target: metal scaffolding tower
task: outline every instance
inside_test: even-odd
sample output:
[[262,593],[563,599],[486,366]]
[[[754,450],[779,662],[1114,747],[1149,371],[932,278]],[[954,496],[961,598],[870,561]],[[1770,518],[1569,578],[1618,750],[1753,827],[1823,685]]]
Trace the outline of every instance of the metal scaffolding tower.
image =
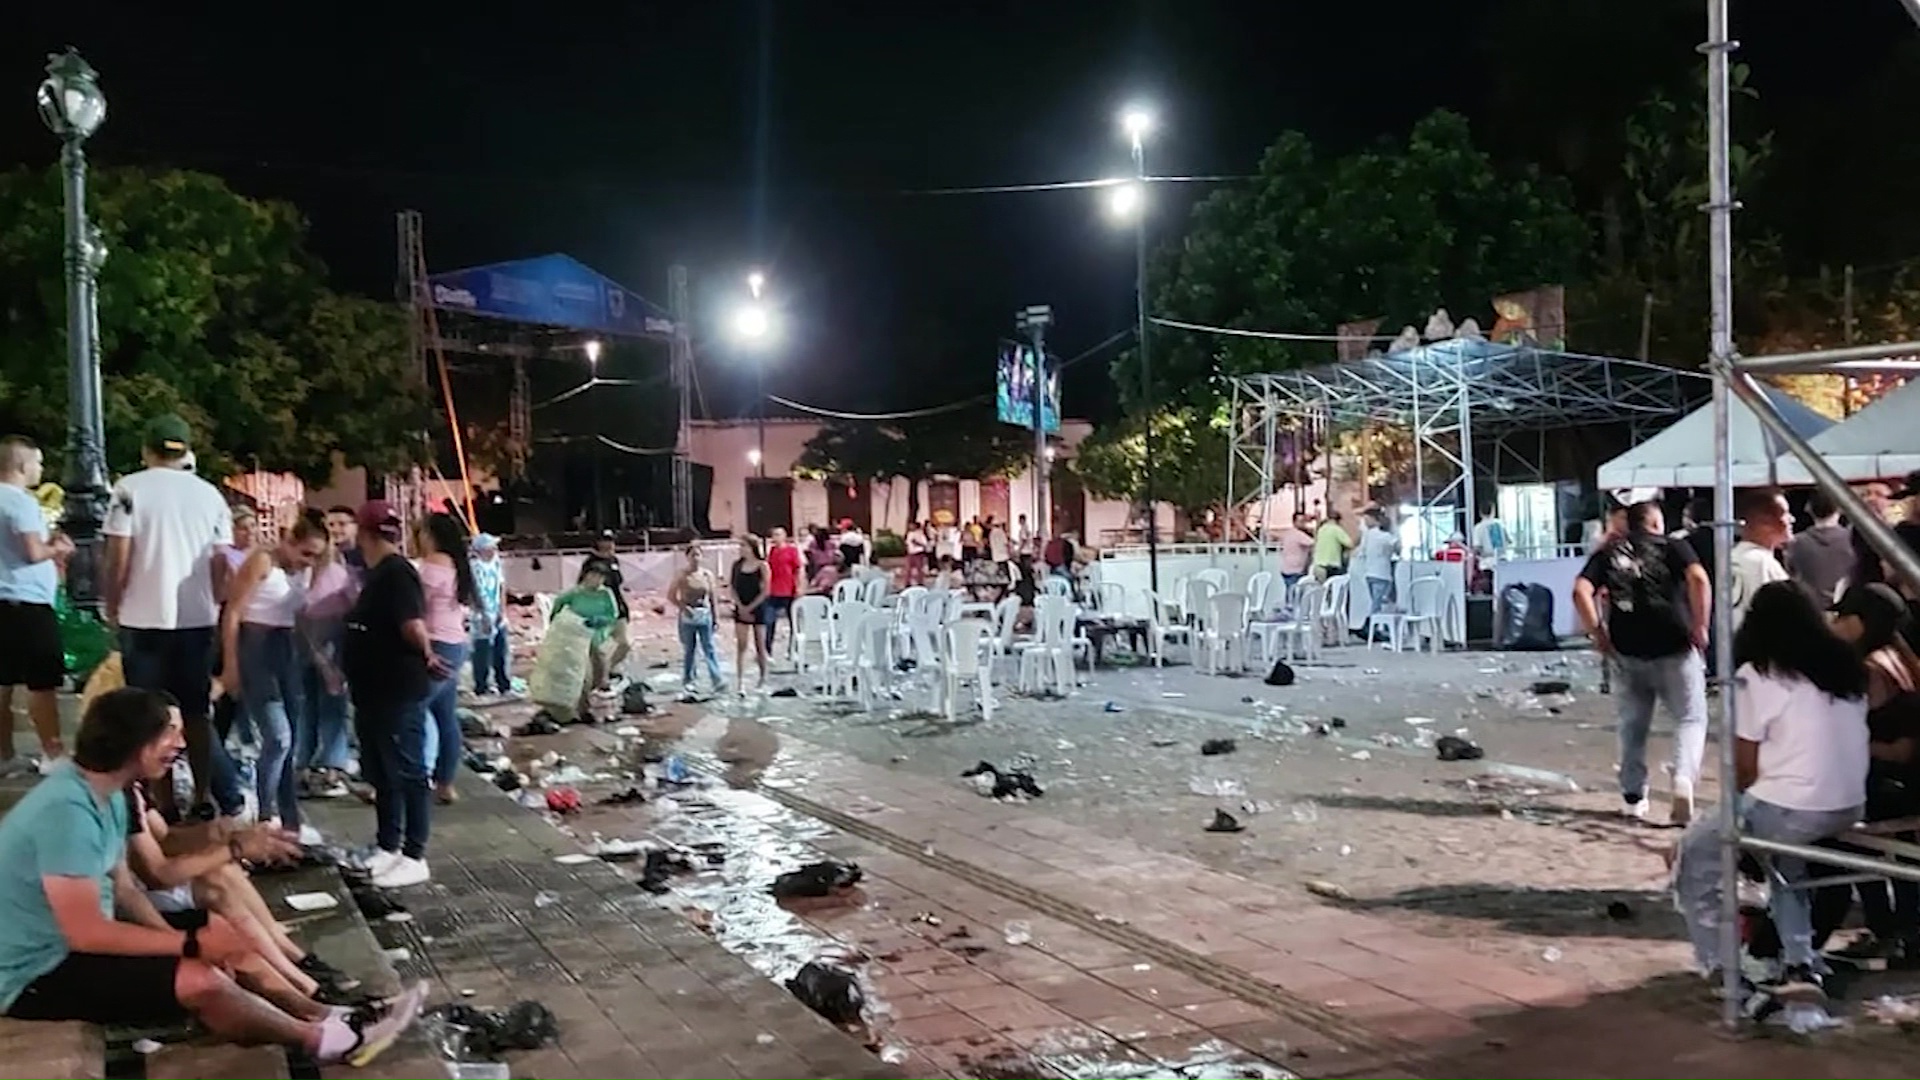
[[[1329,454],[1325,479],[1331,485],[1330,437],[1339,431],[1376,423],[1408,429],[1415,437],[1417,501],[1424,509],[1457,505],[1470,519],[1477,507],[1477,485],[1518,474],[1537,481],[1547,432],[1585,425],[1624,423],[1636,429],[1668,423],[1698,397],[1700,375],[1636,360],[1589,356],[1467,337],[1438,341],[1401,351],[1313,368],[1232,378],[1232,425],[1227,496],[1230,508],[1256,503],[1263,538],[1270,499],[1289,481],[1281,472],[1296,449],[1312,439]],[[1424,462],[1443,462],[1447,476],[1427,476]]]
[[693,356],[690,332],[691,323],[687,268],[682,265],[673,265],[669,272],[669,308],[675,327],[671,343],[671,377],[677,396],[678,419],[671,474],[674,522],[676,529],[687,530],[694,527],[691,439],[693,380]]

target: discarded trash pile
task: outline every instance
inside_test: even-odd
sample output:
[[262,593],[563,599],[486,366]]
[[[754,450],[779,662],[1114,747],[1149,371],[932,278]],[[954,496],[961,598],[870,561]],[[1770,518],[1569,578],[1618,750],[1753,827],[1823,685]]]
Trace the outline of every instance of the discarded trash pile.
[[983,761],[961,774],[962,779],[970,780],[977,791],[990,798],[1015,801],[1041,797],[1044,793],[1031,773],[1020,769],[1003,770],[989,762]]

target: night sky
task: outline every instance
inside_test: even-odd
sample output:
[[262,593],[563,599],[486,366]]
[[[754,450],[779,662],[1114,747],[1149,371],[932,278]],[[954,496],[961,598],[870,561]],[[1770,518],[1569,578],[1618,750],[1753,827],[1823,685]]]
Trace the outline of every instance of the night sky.
[[[1691,0],[1428,0],[1316,3],[1294,0],[723,0],[563,4],[194,5],[192,14],[159,14],[160,4],[20,5],[0,46],[15,105],[0,110],[0,151],[8,163],[46,164],[55,152],[31,105],[45,52],[72,43],[100,70],[111,116],[93,145],[96,162],[187,166],[223,174],[243,193],[293,200],[312,220],[312,243],[342,287],[382,297],[393,291],[395,210],[424,211],[429,265],[436,271],[563,250],[661,303],[670,262],[692,267],[697,314],[710,328],[750,265],[767,266],[792,331],[768,376],[771,390],[832,409],[932,405],[989,388],[993,351],[1018,306],[1043,301],[1056,307],[1056,352],[1069,356],[1131,325],[1132,249],[1087,191],[950,197],[910,191],[1117,176],[1128,164],[1113,116],[1130,99],[1152,102],[1163,123],[1149,146],[1150,170],[1165,174],[1245,173],[1277,132],[1295,126],[1333,150],[1398,132],[1436,105],[1464,110],[1484,143],[1510,163],[1577,153],[1581,129],[1613,128],[1651,84],[1687,91],[1704,10]],[[1837,213],[1851,169],[1834,159],[1875,141],[1825,119],[1870,96],[1897,48],[1920,36],[1892,0],[1736,0],[1736,28],[1765,93],[1765,119],[1799,138],[1804,181],[1765,212],[1798,222]],[[702,352],[702,380],[713,412],[746,407],[745,360],[719,347]],[[1884,257],[1885,230],[1807,227],[1810,258]],[[1107,409],[1103,364],[1082,364],[1068,385],[1070,414]],[[1201,184],[1157,192],[1156,234],[1170,237]]]

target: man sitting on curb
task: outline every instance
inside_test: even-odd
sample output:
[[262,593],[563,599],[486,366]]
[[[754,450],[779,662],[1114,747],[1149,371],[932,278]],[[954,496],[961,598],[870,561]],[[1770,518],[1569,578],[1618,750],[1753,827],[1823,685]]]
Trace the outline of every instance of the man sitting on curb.
[[419,983],[394,1000],[385,1015],[372,1021],[341,1007],[313,1020],[290,1015],[238,985],[227,970],[253,956],[253,948],[228,921],[212,915],[201,929],[176,930],[160,916],[124,861],[130,816],[124,789],[135,780],[163,774],[184,745],[180,716],[161,694],[126,687],[95,698],[81,722],[70,756],[0,820],[0,1006],[14,1019],[87,1022],[109,1026],[164,1027],[192,1018],[220,1037],[242,1044],[275,1043],[303,1050],[320,1062],[365,1065],[389,1046],[418,1016],[427,988]]

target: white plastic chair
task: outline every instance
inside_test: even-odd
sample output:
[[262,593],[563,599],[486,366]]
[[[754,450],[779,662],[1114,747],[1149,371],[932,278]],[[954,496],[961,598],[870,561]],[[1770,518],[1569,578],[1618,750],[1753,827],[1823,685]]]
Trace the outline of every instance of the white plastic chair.
[[1128,591],[1125,586],[1117,582],[1101,581],[1095,587],[1094,598],[1098,611],[1107,614],[1121,614],[1125,611]]
[[1072,584],[1068,578],[1050,572],[1044,575],[1042,583],[1042,591],[1044,595],[1071,598],[1072,592]]
[[1273,578],[1272,572],[1263,570],[1250,575],[1245,589],[1249,599],[1249,609],[1253,617],[1257,617],[1268,612],[1268,598]]
[[792,642],[797,671],[802,675],[824,673],[830,653],[832,632],[832,611],[830,600],[817,594],[799,597],[795,603]]
[[849,637],[864,619],[873,609],[858,600],[853,600],[830,605],[830,647],[835,651],[844,651]]
[[1177,617],[1169,618],[1169,614],[1177,615],[1177,606],[1163,600],[1150,590],[1142,590],[1146,601],[1150,654],[1156,667],[1164,666],[1167,644],[1177,641],[1186,646],[1191,656],[1194,649],[1194,639],[1193,628]]
[[1181,597],[1180,606],[1185,621],[1190,625],[1202,621],[1211,610],[1211,598],[1222,589],[1211,579],[1197,574],[1185,581],[1185,594]]
[[833,603],[837,606],[845,603],[862,601],[862,584],[859,580],[852,578],[843,578],[835,584],[831,595]]
[[1261,665],[1270,666],[1276,658],[1276,651],[1283,659],[1292,660],[1299,656],[1318,659],[1320,640],[1318,614],[1323,584],[1307,580],[1295,589],[1292,603],[1280,617],[1263,619],[1256,616],[1249,624],[1249,634],[1259,644]]
[[1205,669],[1208,674],[1220,674],[1223,661],[1227,666],[1225,670],[1236,674],[1246,669],[1246,635],[1247,595],[1238,593],[1216,593],[1211,597],[1206,617],[1202,620],[1200,648],[1205,659]]
[[1011,595],[1005,597],[994,606],[992,620],[994,631],[990,643],[992,660],[996,660],[1015,655],[1017,643],[1017,626],[1021,605],[1019,597]]
[[992,667],[989,652],[993,638],[993,627],[985,621],[974,619],[962,619],[946,628],[945,653],[941,660],[944,709],[949,723],[956,719],[957,704],[961,688],[970,682],[973,686],[983,719],[991,721],[994,705]]
[[1215,592],[1223,592],[1228,590],[1230,586],[1230,578],[1228,573],[1225,569],[1212,568],[1194,572],[1193,580],[1211,583]]
[[1070,600],[1055,596],[1044,596],[1036,599],[1035,610],[1036,638],[1019,650],[1019,686],[1023,692],[1037,692],[1047,688],[1050,681],[1052,691],[1063,697],[1070,693],[1073,685],[1073,641],[1075,610]]
[[842,699],[858,696],[863,708],[870,708],[869,685],[860,677],[864,660],[863,651],[868,637],[853,627],[844,627],[835,634],[826,669],[827,694]]
[[1426,576],[1410,582],[1408,601],[1400,622],[1402,637],[1414,634],[1414,647],[1417,652],[1423,642],[1430,646],[1429,651],[1440,652],[1442,644],[1441,635],[1442,582],[1438,576]]
[[1348,602],[1349,576],[1344,574],[1330,577],[1324,584],[1325,588],[1321,595],[1321,603],[1316,617],[1318,629],[1325,641],[1328,630],[1332,632],[1330,636],[1335,643],[1343,643],[1350,631]]
[[861,593],[859,598],[870,606],[876,608],[884,606],[890,584],[890,577],[877,575],[865,578],[861,584]]

